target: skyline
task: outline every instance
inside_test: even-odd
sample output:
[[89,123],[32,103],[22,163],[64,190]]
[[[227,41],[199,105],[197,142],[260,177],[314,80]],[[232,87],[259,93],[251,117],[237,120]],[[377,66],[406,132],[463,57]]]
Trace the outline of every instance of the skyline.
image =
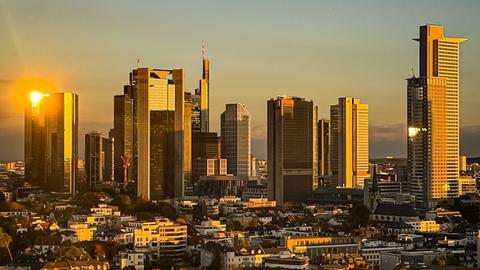
[[[321,16],[308,11],[307,7],[320,4],[275,6],[268,19],[259,17],[267,9],[266,2],[257,4],[258,9],[246,14],[230,16],[233,22],[251,17],[253,21],[246,24],[258,23],[258,28],[246,29],[231,22],[221,25],[212,25],[227,15],[220,13],[215,18],[207,17],[207,27],[200,29],[191,23],[181,21],[179,25],[173,22],[162,33],[174,33],[193,27],[183,35],[171,36],[164,44],[161,35],[156,39],[141,32],[133,35],[132,40],[123,40],[128,32],[145,21],[154,21],[152,17],[135,16],[143,20],[127,27],[122,21],[126,6],[117,6],[101,3],[97,11],[81,5],[77,7],[89,12],[83,22],[65,20],[75,9],[75,3],[60,6],[65,17],[61,26],[55,18],[44,18],[41,11],[49,8],[54,1],[50,1],[46,5],[30,7],[32,11],[26,11],[23,4],[1,2],[0,32],[8,41],[0,45],[2,53],[0,91],[8,94],[0,96],[0,102],[5,105],[0,108],[0,150],[0,160],[22,159],[23,151],[23,123],[23,104],[19,104],[19,90],[30,90],[17,85],[24,76],[33,76],[56,86],[54,91],[74,91],[79,95],[80,135],[95,130],[108,134],[108,130],[113,127],[113,95],[120,93],[128,78],[127,74],[134,68],[136,58],[140,58],[141,66],[185,68],[186,91],[193,92],[201,76],[201,40],[206,39],[207,55],[211,62],[211,114],[212,131],[219,131],[220,114],[227,103],[245,103],[252,116],[252,153],[264,159],[260,152],[266,153],[266,103],[268,99],[281,95],[301,96],[312,100],[319,108],[319,118],[329,117],[329,109],[339,96],[355,96],[370,105],[370,156],[374,158],[387,155],[406,156],[406,78],[410,77],[412,66],[417,76],[419,72],[417,61],[418,45],[410,39],[418,37],[418,26],[427,23],[438,23],[446,26],[446,35],[469,38],[462,46],[461,63],[460,111],[462,154],[480,155],[480,147],[473,148],[474,136],[480,132],[480,122],[475,116],[475,106],[480,94],[475,91],[480,79],[475,77],[480,68],[474,65],[480,60],[473,52],[480,48],[478,41],[480,34],[472,28],[480,19],[467,16],[480,4],[471,2],[463,7],[462,19],[450,13],[448,2],[442,2],[426,14],[408,9],[409,4],[392,2],[372,7],[376,11],[394,7],[403,9],[389,17],[372,14],[363,20],[350,24],[343,21],[355,9],[351,4],[347,10],[341,10],[342,5],[337,3],[326,5],[327,14],[334,12],[325,20],[333,25],[312,24]],[[84,31],[98,20],[104,20],[103,15],[113,20],[94,29],[92,37]],[[76,37],[69,37],[68,33],[60,31],[59,37],[52,35],[55,30],[65,30],[73,26]],[[283,21],[282,17],[289,7],[298,9]],[[51,45],[63,40],[73,39],[69,46]],[[40,38],[42,27],[54,29]],[[381,32],[395,24],[398,19],[404,24],[394,25],[390,32]],[[189,20],[196,21],[198,14],[191,11]],[[199,11],[212,11],[210,2]],[[240,30],[235,37],[229,35],[230,30]],[[288,71],[282,68],[282,63],[289,63]],[[167,2],[160,8],[173,9]],[[222,3],[219,8],[235,9]],[[334,29],[339,30],[332,38],[329,34]],[[23,83],[29,87],[37,87],[35,83]],[[30,44],[29,39],[36,40],[40,44]],[[384,25],[377,25],[382,18],[386,21]],[[246,6],[234,3],[241,10]],[[243,44],[235,43],[247,37]],[[106,38],[105,34],[112,34],[112,39]],[[359,5],[360,14],[365,7]],[[418,6],[428,6],[425,1]],[[317,33],[321,38],[311,38]],[[248,39],[260,41],[253,44]],[[83,149],[83,140],[78,149]],[[82,44],[88,40],[93,44]],[[431,15],[440,9],[439,14]],[[111,13],[103,14],[106,9]],[[263,141],[264,151],[260,146]]]

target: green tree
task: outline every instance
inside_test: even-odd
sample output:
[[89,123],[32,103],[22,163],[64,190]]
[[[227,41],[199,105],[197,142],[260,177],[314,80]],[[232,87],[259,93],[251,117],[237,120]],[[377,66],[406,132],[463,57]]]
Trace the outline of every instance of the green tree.
[[117,205],[121,211],[125,211],[126,209],[132,205],[132,203],[130,198],[128,195],[120,194],[118,195],[116,195],[113,200],[113,204]]

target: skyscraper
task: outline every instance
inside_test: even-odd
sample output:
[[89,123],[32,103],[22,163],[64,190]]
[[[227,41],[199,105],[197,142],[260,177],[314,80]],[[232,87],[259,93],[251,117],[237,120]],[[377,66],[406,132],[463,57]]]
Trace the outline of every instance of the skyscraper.
[[201,132],[192,133],[192,181],[194,185],[197,181],[198,183],[199,177],[204,175],[204,171],[203,165],[206,164],[207,160],[217,160],[221,159],[221,141],[219,136],[214,132],[205,133]]
[[132,86],[126,85],[124,88],[124,94],[115,96],[114,99],[114,130],[113,134],[114,140],[114,180],[120,183],[125,183],[134,180],[134,175],[133,130],[134,121],[133,117],[133,97]]
[[360,99],[349,97],[341,97],[336,105],[331,106],[331,163],[332,181],[336,182],[339,186],[351,188],[356,187],[363,188],[364,179],[368,176],[369,149],[368,136],[368,105],[360,103]]
[[268,183],[269,198],[277,201],[277,205],[282,205],[286,202],[299,202],[303,201],[311,195],[313,190],[317,189],[318,185],[318,179],[317,112],[317,108],[312,101],[307,101],[303,98],[283,96],[275,99],[270,99],[267,103],[267,116],[268,138],[267,150]]
[[209,61],[206,55],[206,50],[204,42],[202,42],[202,78],[199,82],[199,92],[197,93],[200,97],[200,108],[201,128],[201,132],[209,132],[209,113],[210,107],[209,94],[210,90],[209,71],[210,71],[209,66]]
[[183,172],[184,160],[184,69],[163,70],[163,69],[138,68],[131,73],[130,78],[134,99],[134,164],[136,171],[137,195],[147,200],[156,200],[183,197],[184,187],[184,176]]
[[411,194],[415,196],[415,201],[421,205],[427,207],[435,200],[447,198],[448,185],[447,170],[448,172],[446,147],[447,129],[445,124],[446,112],[445,100],[446,98],[446,90],[445,79],[437,77],[421,77],[408,79],[408,107],[407,112],[408,138],[407,143],[408,165],[408,176]]
[[114,151],[115,153],[114,146],[114,130],[110,129],[108,137],[104,137],[103,139],[104,161],[103,180],[109,182],[115,181],[114,180],[114,174],[113,176],[114,168]]
[[330,156],[329,152],[330,142],[330,121],[323,118],[318,121],[318,167],[319,167],[318,171],[319,175],[326,176],[330,175]]
[[192,132],[202,132],[209,133],[209,117],[210,103],[209,99],[210,85],[209,77],[210,69],[209,61],[206,55],[206,50],[204,42],[202,42],[202,77],[199,81],[199,87],[195,91],[193,95],[190,93],[186,93],[185,99],[192,102]]
[[[408,80],[408,169],[408,179],[410,183],[411,191],[417,197],[417,201],[425,206],[431,205],[435,200],[447,197],[454,197],[458,195],[459,136],[459,44],[467,39],[461,38],[449,38],[443,36],[443,26],[429,24],[419,27],[420,36],[414,40],[419,41],[419,54],[420,78],[412,78]],[[433,152],[425,152],[424,160],[420,162],[422,152],[430,150],[440,155],[431,160],[426,157]],[[427,140],[420,139],[424,135],[433,136]],[[425,177],[422,182],[420,179],[420,174]],[[429,101],[431,104],[422,104]],[[423,117],[422,121],[418,120]]]
[[38,92],[32,92],[30,96],[30,102],[26,105],[25,112],[25,146],[26,178],[36,184],[51,191],[75,194],[76,190],[76,182],[78,155],[78,96],[70,92],[66,92],[50,94],[46,94]]
[[103,182],[103,173],[105,165],[105,154],[104,150],[103,145],[104,136],[100,133],[96,132],[85,133],[85,162],[86,190],[94,190],[95,187]]
[[225,110],[221,115],[221,148],[222,158],[227,160],[227,173],[238,176],[249,176],[251,172],[251,144],[250,121],[250,114],[246,109],[244,104],[227,104]]
[[191,186],[192,168],[192,103],[185,100],[184,117],[184,164],[183,168],[184,172],[185,183],[187,186]]

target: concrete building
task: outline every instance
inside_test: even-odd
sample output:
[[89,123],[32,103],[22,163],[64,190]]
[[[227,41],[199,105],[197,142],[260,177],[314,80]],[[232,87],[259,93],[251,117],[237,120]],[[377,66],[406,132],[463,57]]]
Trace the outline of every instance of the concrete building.
[[269,200],[276,200],[278,205],[282,207],[285,202],[300,202],[312,195],[312,192],[318,188],[317,123],[317,108],[312,101],[308,101],[302,98],[294,97],[282,96],[275,99],[270,99],[267,103],[267,118],[268,140],[267,148],[268,158],[267,157]]
[[477,192],[477,180],[474,178],[470,176],[460,176],[458,180],[458,194],[459,196],[469,194],[476,194]]
[[251,172],[251,147],[250,114],[246,109],[244,104],[227,104],[225,110],[221,115],[221,149],[222,158],[227,159],[227,173],[238,176],[250,176]]
[[331,106],[330,138],[331,148],[331,170],[332,174],[331,181],[338,183],[337,186],[350,188],[355,187],[363,188],[364,183],[364,179],[369,177],[368,170],[369,155],[368,128],[368,105],[360,103],[360,99],[349,97],[341,97],[336,105]]
[[134,235],[134,247],[136,251],[141,252],[153,253],[151,260],[156,260],[162,257],[167,257],[175,259],[180,259],[184,254],[187,244],[187,226],[175,223],[165,218],[158,219],[154,222],[141,222],[135,224]]

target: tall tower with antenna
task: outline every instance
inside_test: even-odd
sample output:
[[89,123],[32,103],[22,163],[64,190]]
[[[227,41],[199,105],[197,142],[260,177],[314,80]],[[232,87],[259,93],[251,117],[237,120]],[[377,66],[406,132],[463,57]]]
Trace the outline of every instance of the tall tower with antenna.
[[198,88],[199,93],[197,93],[200,97],[200,110],[201,128],[201,132],[209,132],[209,106],[210,108],[209,97],[210,88],[209,79],[209,61],[206,55],[206,50],[205,41],[202,41],[202,78],[199,82],[199,90]]

